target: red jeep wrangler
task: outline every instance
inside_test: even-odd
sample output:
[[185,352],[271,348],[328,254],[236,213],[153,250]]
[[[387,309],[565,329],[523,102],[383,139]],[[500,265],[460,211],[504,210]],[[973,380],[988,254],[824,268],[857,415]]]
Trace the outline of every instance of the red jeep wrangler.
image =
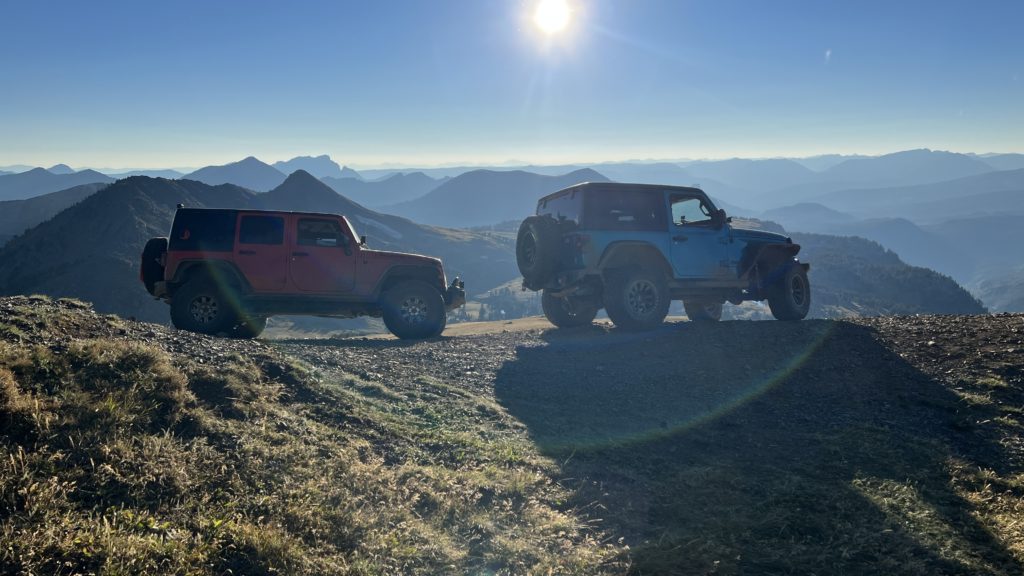
[[432,337],[441,333],[446,323],[446,311],[465,304],[464,284],[457,278],[447,286],[441,260],[430,257],[368,249],[344,216],[328,214],[226,209],[198,209],[178,207],[169,238],[152,238],[142,253],[140,277],[150,294],[169,303],[172,322],[176,328],[208,334],[224,333],[232,337],[253,338],[263,332],[268,317],[277,314],[310,315],[350,318],[363,315],[382,317],[389,331],[403,339]]

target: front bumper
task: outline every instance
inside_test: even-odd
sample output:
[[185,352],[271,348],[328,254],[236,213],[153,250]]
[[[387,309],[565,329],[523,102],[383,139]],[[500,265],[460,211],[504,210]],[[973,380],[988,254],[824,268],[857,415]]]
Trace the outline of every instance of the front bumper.
[[466,293],[464,289],[464,282],[458,278],[455,278],[444,293],[445,308],[449,311],[462,306],[466,303]]

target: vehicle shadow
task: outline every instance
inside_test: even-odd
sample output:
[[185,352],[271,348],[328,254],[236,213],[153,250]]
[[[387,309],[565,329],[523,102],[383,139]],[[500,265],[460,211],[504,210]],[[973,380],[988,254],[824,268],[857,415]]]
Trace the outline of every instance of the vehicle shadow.
[[974,515],[975,509],[951,478],[951,467],[965,461],[986,468],[1006,467],[998,441],[964,429],[972,418],[983,419],[991,414],[963,414],[963,404],[953,393],[886,348],[869,328],[846,322],[808,321],[797,323],[769,322],[678,323],[655,333],[636,335],[601,327],[544,333],[547,346],[522,348],[497,372],[495,384],[498,401],[526,426],[539,449],[561,465],[565,485],[575,490],[571,506],[591,519],[608,537],[623,539],[634,574],[782,573],[855,574],[1020,574],[1024,566]]

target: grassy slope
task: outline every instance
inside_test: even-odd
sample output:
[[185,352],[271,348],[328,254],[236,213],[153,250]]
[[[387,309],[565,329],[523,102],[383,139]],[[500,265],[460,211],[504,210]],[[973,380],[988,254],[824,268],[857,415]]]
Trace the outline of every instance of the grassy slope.
[[[73,301],[19,298],[0,300],[0,440],[0,573],[115,573],[358,574],[502,572],[592,573],[611,553],[567,504],[569,493],[552,480],[556,468],[532,448],[513,420],[487,399],[469,396],[427,379],[408,397],[354,377],[324,383],[263,345],[175,335],[158,327],[97,315]],[[393,402],[398,398],[421,419],[397,417]],[[485,441],[473,436],[485,427]]]

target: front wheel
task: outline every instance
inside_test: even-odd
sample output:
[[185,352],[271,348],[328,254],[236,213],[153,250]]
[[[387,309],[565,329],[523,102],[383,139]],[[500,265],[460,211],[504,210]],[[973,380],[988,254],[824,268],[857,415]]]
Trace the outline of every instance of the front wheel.
[[810,306],[810,286],[806,271],[803,266],[797,264],[790,267],[780,281],[770,287],[767,295],[770,309],[774,317],[779,320],[790,321],[801,320],[807,316]]
[[547,319],[556,327],[565,328],[581,326],[589,324],[595,319],[600,306],[591,300],[579,298],[559,297],[553,295],[546,288],[542,294],[541,302],[543,311]]
[[684,300],[683,303],[685,313],[690,320],[696,322],[716,322],[721,319],[723,308],[723,303],[719,302],[693,301]]
[[668,313],[670,300],[667,282],[662,273],[640,270],[627,270],[610,272],[605,281],[605,308],[610,318],[616,326],[629,330],[649,330],[662,323]]
[[446,324],[446,314],[443,297],[437,289],[423,281],[409,280],[400,283],[386,291],[381,298],[382,314],[385,325],[391,333],[401,339],[418,339],[436,336],[442,332]]

